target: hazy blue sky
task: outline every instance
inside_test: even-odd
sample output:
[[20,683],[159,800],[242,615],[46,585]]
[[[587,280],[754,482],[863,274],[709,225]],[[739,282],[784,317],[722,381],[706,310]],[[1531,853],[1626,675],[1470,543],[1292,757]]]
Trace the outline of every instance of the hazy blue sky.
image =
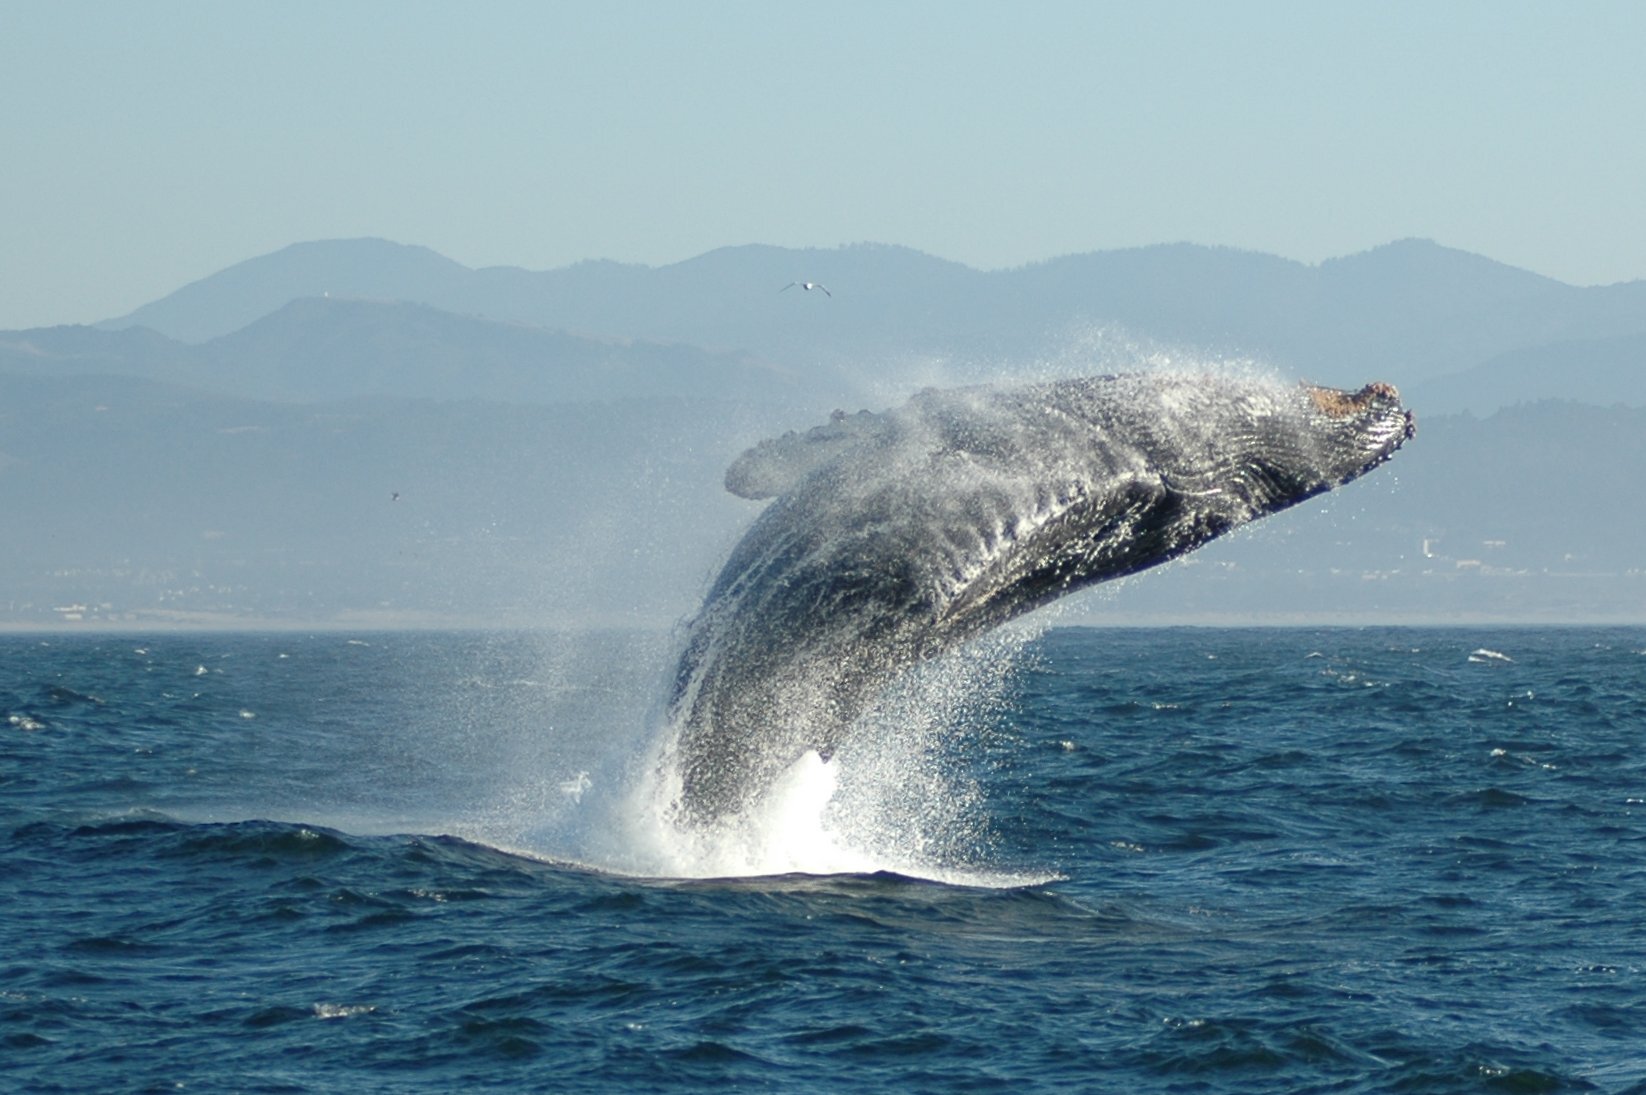
[[1646,277],[1646,3],[1621,2],[1113,3],[822,2],[694,3],[124,2],[0,1],[0,328],[97,320],[122,313],[234,262],[302,240],[370,235],[426,245],[466,264],[550,268],[593,256],[665,265],[729,243],[830,246],[863,240],[898,243],[986,269],[1076,252],[1182,240],[1261,250],[1311,262],[1418,235],[1583,285]]

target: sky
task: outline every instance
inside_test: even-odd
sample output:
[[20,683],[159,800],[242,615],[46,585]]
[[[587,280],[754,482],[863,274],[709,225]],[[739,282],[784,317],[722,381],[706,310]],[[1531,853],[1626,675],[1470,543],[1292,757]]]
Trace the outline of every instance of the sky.
[[1352,2],[803,2],[258,2],[0,0],[0,329],[111,319],[236,262],[304,240],[372,236],[427,246],[466,265],[548,269],[595,257],[664,266],[728,244],[829,247],[865,241],[903,245],[984,270],[1074,253],[1182,241],[1262,251],[1309,263],[1419,236],[1582,286],[1646,278],[1645,5],[1636,0]]

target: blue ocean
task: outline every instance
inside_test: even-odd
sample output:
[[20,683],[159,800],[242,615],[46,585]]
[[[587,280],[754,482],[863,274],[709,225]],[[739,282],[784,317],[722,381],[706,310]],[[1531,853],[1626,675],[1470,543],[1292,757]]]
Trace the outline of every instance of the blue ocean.
[[677,637],[647,632],[7,635],[0,645],[0,1089],[35,1092],[871,1091],[1148,1092],[1646,1092],[1646,631],[1635,629],[1058,629],[1014,632],[934,668],[886,702],[872,755],[802,758],[770,813],[711,841],[671,825],[658,758],[659,710]]

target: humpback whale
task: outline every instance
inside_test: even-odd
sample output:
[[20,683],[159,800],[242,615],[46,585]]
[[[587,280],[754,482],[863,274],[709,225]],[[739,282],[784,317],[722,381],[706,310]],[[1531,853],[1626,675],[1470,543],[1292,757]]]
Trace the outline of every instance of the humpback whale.
[[726,489],[748,499],[773,499],[734,548],[686,631],[669,707],[680,788],[676,816],[687,826],[719,823],[755,805],[779,775],[809,749],[827,757],[850,744],[853,723],[902,672],[1077,589],[1167,562],[1245,523],[1348,482],[1388,460],[1415,429],[1393,386],[1372,383],[1356,392],[1227,376],[1148,373],[1063,380],[999,388],[927,389],[892,411],[835,414],[826,425],[762,442],[741,455],[726,472]]

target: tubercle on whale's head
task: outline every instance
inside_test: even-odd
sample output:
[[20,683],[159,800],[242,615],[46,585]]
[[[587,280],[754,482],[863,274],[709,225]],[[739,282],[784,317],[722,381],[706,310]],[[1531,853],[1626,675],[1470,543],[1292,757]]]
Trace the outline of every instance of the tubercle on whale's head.
[[[1302,387],[1317,409],[1328,417],[1342,418],[1399,407],[1400,399],[1398,390],[1394,385],[1384,382],[1372,382],[1355,392],[1318,386],[1305,382]],[[1404,416],[1411,431],[1405,436],[1410,437],[1415,431],[1415,422],[1410,411],[1405,411]]]
[[1391,383],[1373,382],[1353,392],[1305,383],[1301,385],[1312,415],[1328,442],[1326,456],[1336,481],[1344,482],[1368,471],[1389,459],[1405,441],[1415,436],[1416,429],[1414,413],[1402,406],[1398,391]]

